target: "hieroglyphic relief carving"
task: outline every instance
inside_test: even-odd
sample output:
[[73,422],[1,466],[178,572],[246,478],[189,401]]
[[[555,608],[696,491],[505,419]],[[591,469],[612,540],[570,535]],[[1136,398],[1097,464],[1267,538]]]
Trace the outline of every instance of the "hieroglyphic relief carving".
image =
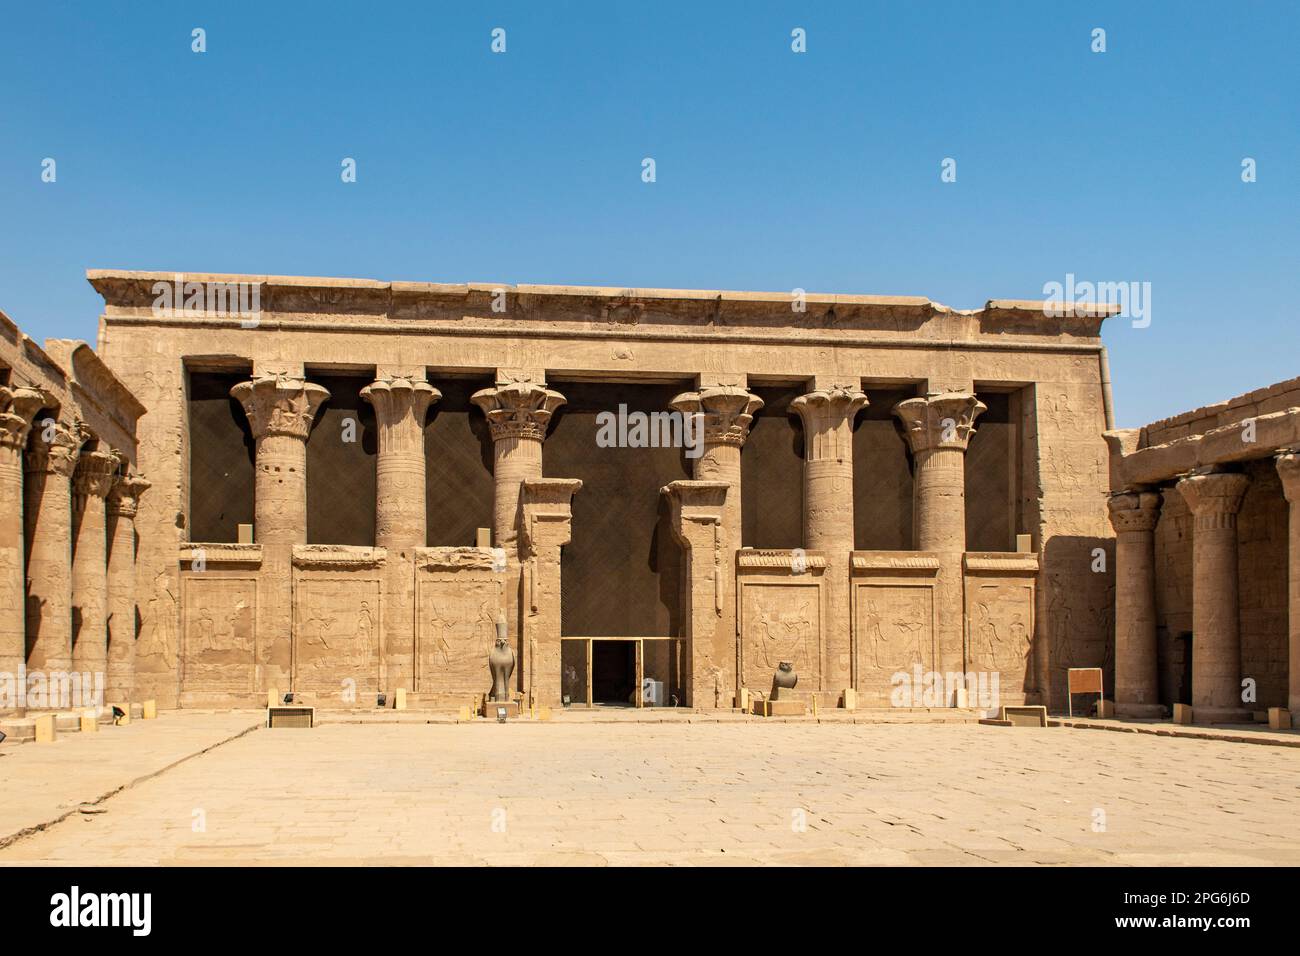
[[1033,584],[1005,581],[981,583],[967,581],[967,618],[970,623],[968,654],[968,670],[980,673],[998,674],[1001,692],[1013,702],[1022,702],[1027,689],[1026,682],[1031,679],[1031,656],[1033,648]]
[[769,689],[778,664],[783,661],[792,662],[800,680],[800,688],[817,689],[820,683],[822,627],[821,590],[818,585],[746,582],[742,584],[741,631],[742,685],[764,693]]
[[917,666],[924,672],[934,669],[934,622],[933,615],[934,587],[928,583],[912,585],[862,582],[854,585],[854,629],[857,659],[857,688],[871,704],[882,704],[887,701],[893,675],[900,672],[910,675]]
[[492,573],[490,566],[441,572],[420,573],[417,578],[417,603],[415,681],[417,694],[450,694],[472,697],[490,690],[491,676],[488,660],[496,635],[496,621],[503,608],[503,575]]
[[[228,577],[205,573],[188,575],[183,579],[182,690],[190,692],[245,694],[256,691],[256,579],[251,577]],[[162,595],[155,599],[164,604]]]
[[294,686],[323,695],[343,695],[344,702],[350,703],[347,694],[372,694],[379,690],[379,622],[381,611],[381,585],[378,578],[338,574],[300,574],[295,581],[294,644]]

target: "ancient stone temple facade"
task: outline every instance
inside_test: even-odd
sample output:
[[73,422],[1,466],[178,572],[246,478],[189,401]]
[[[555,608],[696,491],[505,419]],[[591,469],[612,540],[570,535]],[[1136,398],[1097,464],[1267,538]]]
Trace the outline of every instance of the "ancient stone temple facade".
[[[982,310],[956,311],[921,298],[415,283],[95,271],[88,278],[104,299],[102,357],[149,411],[139,422],[138,467],[153,485],[138,505],[136,688],[166,706],[261,704],[270,689],[304,695],[320,706],[374,706],[379,694],[433,707],[467,705],[492,686],[487,661],[500,625],[517,659],[511,685],[524,705],[732,707],[743,692],[766,696],[782,661],[798,675],[797,693],[820,707],[953,706],[990,682],[999,703],[1042,702],[1063,710],[1066,667],[1110,665],[1114,535],[1106,515],[1109,394],[1099,312],[1053,318],[1037,303],[991,300]],[[38,533],[33,561],[52,561]]]
[[1158,716],[1177,704],[1191,705],[1193,720],[1206,723],[1246,720],[1273,707],[1294,711],[1300,706],[1300,512],[1300,378],[1139,428],[1108,432],[1112,494],[1109,505],[1117,537],[1115,627],[1116,711],[1122,716]]
[[39,347],[0,312],[0,716],[23,712],[29,706],[51,709],[129,700],[134,692],[136,534],[134,525],[137,503],[149,485],[137,471],[136,423],[145,408],[84,342],[54,339]]

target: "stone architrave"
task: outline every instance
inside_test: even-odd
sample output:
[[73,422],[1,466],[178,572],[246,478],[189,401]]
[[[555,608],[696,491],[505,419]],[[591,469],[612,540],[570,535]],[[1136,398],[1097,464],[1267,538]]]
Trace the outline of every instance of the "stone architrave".
[[663,487],[660,492],[669,499],[672,532],[684,551],[683,579],[684,584],[683,619],[681,635],[687,644],[682,658],[687,672],[682,677],[687,706],[695,708],[712,708],[729,706],[738,685],[734,634],[721,627],[724,619],[726,568],[732,561],[731,554],[725,550],[725,514],[730,485],[724,481],[677,480]]
[[552,414],[566,401],[562,394],[549,388],[540,380],[500,381],[493,387],[477,391],[470,400],[485,412],[494,446],[494,546],[505,548],[508,554],[516,549],[520,516],[521,487],[524,482],[542,478],[542,446]]
[[852,651],[849,638],[849,562],[854,543],[852,423],[858,412],[868,404],[867,397],[856,384],[834,384],[825,388],[818,388],[793,400],[790,407],[803,421],[805,444],[804,471],[804,548],[824,552],[827,564],[828,608],[825,626],[827,674],[822,675],[824,686],[835,690],[849,687],[852,677]]
[[254,541],[262,546],[261,588],[258,597],[259,692],[269,687],[288,688],[292,687],[292,548],[306,543],[306,441],[319,408],[330,396],[325,388],[288,373],[258,375],[231,388],[231,394],[244,408],[255,443]]
[[535,478],[521,482],[519,554],[523,565],[522,632],[523,658],[527,665],[520,676],[527,682],[527,696],[529,705],[548,706],[560,704],[562,691],[561,600],[561,548],[571,541],[572,517],[572,496],[583,486],[579,479]]
[[1277,455],[1276,464],[1282,483],[1284,494],[1289,504],[1288,541],[1288,643],[1289,650],[1288,709],[1293,715],[1300,716],[1300,452],[1288,451]]
[[24,562],[23,454],[34,415],[47,404],[45,395],[39,390],[20,386],[0,387],[0,673],[18,675],[26,661]]
[[1238,577],[1237,515],[1250,480],[1245,474],[1219,472],[1193,475],[1180,480],[1176,486],[1193,514],[1193,602],[1192,695],[1193,719],[1199,723],[1243,721],[1250,718],[1242,703]]
[[72,563],[73,631],[72,661],[74,670],[84,675],[104,675],[100,678],[106,681],[108,648],[107,611],[107,546],[105,512],[105,500],[112,486],[121,462],[118,452],[86,448],[81,452],[73,477],[73,558]]
[[1111,495],[1108,501],[1110,519],[1116,533],[1115,576],[1115,706],[1117,715],[1142,718],[1162,716],[1164,709],[1159,702],[1157,646],[1157,622],[1154,532],[1159,520],[1161,496],[1154,491],[1130,491]]
[[384,634],[375,652],[379,661],[379,689],[394,694],[399,687],[414,691],[415,619],[415,550],[427,545],[426,484],[426,463],[424,445],[424,423],[429,408],[441,398],[441,392],[424,380],[422,369],[380,370],[376,381],[361,390],[361,396],[374,407],[378,429],[376,520],[376,545],[388,550],[388,558],[381,572],[385,579],[385,593],[390,596],[383,621]]
[[[737,618],[735,571],[736,555],[742,545],[742,520],[741,453],[748,436],[753,417],[764,405],[761,399],[739,383],[706,386],[677,396],[670,402],[672,408],[700,423],[686,433],[699,436],[702,429],[702,452],[694,461],[693,478],[698,481],[723,482],[728,488],[724,501],[720,535],[723,559],[719,568],[719,589],[722,596],[720,633],[730,635],[734,644],[737,631]],[[727,664],[718,659],[715,664],[722,668],[718,698],[724,707],[730,700],[738,680],[734,653]],[[711,706],[711,693],[703,706]]]
[[24,516],[28,545],[26,615],[29,671],[55,672],[70,672],[72,664],[72,537],[71,480],[82,446],[89,436],[80,422],[70,424],[51,419],[35,422],[25,455]]
[[107,561],[107,595],[108,639],[106,693],[106,702],[129,702],[134,692],[134,673],[136,630],[136,556],[135,523],[140,496],[150,487],[150,483],[138,475],[117,475],[106,500],[108,554]]
[[901,401],[892,409],[901,422],[914,460],[914,543],[917,550],[936,553],[940,564],[935,590],[937,628],[938,666],[944,673],[967,670],[963,612],[963,555],[966,547],[964,457],[975,430],[974,421],[987,408],[971,392],[940,392]]

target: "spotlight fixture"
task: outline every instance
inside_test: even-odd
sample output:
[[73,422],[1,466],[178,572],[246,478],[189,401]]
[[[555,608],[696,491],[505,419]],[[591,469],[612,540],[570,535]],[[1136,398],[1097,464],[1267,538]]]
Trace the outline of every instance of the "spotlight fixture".
[[291,691],[283,696],[283,704],[292,704],[294,700],[294,695]]
[[121,720],[126,716],[126,712],[121,708],[113,704],[112,709],[112,715],[113,723],[115,726],[120,724]]
[[1,744],[5,740],[7,735],[2,731],[0,731],[0,742]]
[[500,723],[505,723],[507,719],[507,708],[501,706],[496,707],[497,717],[497,721]]
[[385,708],[387,703],[387,697],[385,693],[382,692],[377,694],[377,707],[381,708]]

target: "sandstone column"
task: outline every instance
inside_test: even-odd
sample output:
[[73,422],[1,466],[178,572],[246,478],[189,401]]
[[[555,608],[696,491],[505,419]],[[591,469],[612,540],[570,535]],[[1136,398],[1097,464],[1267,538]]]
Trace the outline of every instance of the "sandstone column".
[[852,425],[856,415],[867,403],[867,396],[855,385],[833,384],[798,397],[790,405],[802,418],[805,439],[803,537],[804,548],[825,551],[827,565],[828,615],[825,632],[827,669],[824,686],[829,690],[849,688],[852,674],[849,611],[849,563],[854,541]]
[[255,443],[255,541],[262,546],[258,622],[258,648],[265,648],[259,689],[291,687],[292,673],[292,546],[306,543],[306,441],[318,409],[329,397],[328,390],[292,374],[261,374],[232,388],[231,395],[243,405]]
[[379,436],[378,444],[376,518],[376,545],[388,550],[384,568],[386,602],[383,615],[383,637],[376,652],[380,661],[380,689],[391,694],[399,687],[414,690],[412,667],[415,636],[414,551],[427,545],[426,484],[426,463],[424,445],[424,422],[429,407],[441,398],[441,393],[424,380],[423,369],[381,369],[375,382],[361,390],[361,396],[374,407]]
[[1288,605],[1289,661],[1288,708],[1295,716],[1300,717],[1300,452],[1290,451],[1278,455],[1277,468],[1281,478],[1285,497],[1289,503]]
[[938,668],[945,673],[966,671],[964,588],[962,559],[966,546],[964,482],[964,456],[974,431],[974,420],[987,408],[971,392],[941,392],[902,401],[893,410],[902,422],[914,461],[914,538],[916,549],[936,553],[940,566],[936,581]]
[[1245,474],[1211,473],[1186,477],[1176,484],[1193,515],[1193,645],[1192,706],[1196,722],[1248,721],[1249,715],[1241,700],[1241,686],[1236,517],[1250,479]]
[[1111,522],[1116,533],[1115,576],[1115,705],[1118,716],[1159,717],[1165,710],[1159,703],[1158,681],[1156,596],[1154,532],[1159,519],[1161,495],[1148,491],[1131,491],[1111,495],[1108,502]]
[[106,701],[123,704],[129,702],[134,692],[134,673],[136,626],[135,568],[136,564],[135,523],[139,498],[150,486],[149,482],[139,476],[127,474],[116,477],[106,502],[108,547],[107,570],[108,653],[106,689]]
[[721,678],[734,664],[734,636],[721,630],[725,604],[723,588],[725,560],[723,550],[725,506],[729,488],[726,482],[678,480],[663,487],[660,492],[669,498],[672,532],[684,551],[682,578],[684,611],[681,635],[686,643],[682,681],[688,708],[711,708],[728,704]]
[[722,596],[721,615],[717,629],[720,643],[726,643],[729,653],[723,654],[721,646],[708,664],[716,673],[693,675],[697,686],[710,685],[706,698],[694,706],[712,707],[716,698],[722,706],[728,706],[735,697],[738,685],[737,662],[738,650],[735,572],[737,552],[742,545],[741,451],[748,436],[754,414],[763,407],[763,401],[742,385],[712,385],[676,396],[670,403],[673,409],[691,418],[696,424],[692,432],[698,441],[702,427],[702,453],[695,459],[693,476],[696,481],[721,482],[726,486],[720,529],[720,554],[718,590]]
[[[46,403],[44,394],[34,389],[21,387],[0,387],[0,674],[14,674],[15,686],[26,660],[24,562],[23,454],[33,417]],[[0,712],[18,709],[14,706],[0,706]]]
[[97,674],[106,680],[108,645],[108,634],[106,624],[107,570],[107,546],[105,516],[105,499],[111,488],[121,459],[116,452],[87,449],[81,452],[73,477],[73,554],[72,567],[73,635],[72,661],[74,671],[89,676],[91,687],[95,686]]
[[539,376],[536,380],[499,382],[496,386],[475,392],[471,400],[483,410],[488,421],[494,445],[494,546],[505,548],[510,558],[516,549],[520,516],[520,491],[523,481],[542,478],[542,445],[551,416],[565,400],[561,393],[547,388]]
[[69,672],[72,664],[72,526],[70,481],[86,436],[80,423],[71,425],[51,419],[36,422],[25,456],[24,516],[28,546],[26,612],[29,670],[49,672]]
[[426,510],[425,459],[423,435],[425,417],[430,406],[441,398],[441,393],[421,378],[388,376],[379,379],[361,391],[361,396],[374,407],[378,429],[376,525],[376,545],[390,549],[409,549],[426,546]]

